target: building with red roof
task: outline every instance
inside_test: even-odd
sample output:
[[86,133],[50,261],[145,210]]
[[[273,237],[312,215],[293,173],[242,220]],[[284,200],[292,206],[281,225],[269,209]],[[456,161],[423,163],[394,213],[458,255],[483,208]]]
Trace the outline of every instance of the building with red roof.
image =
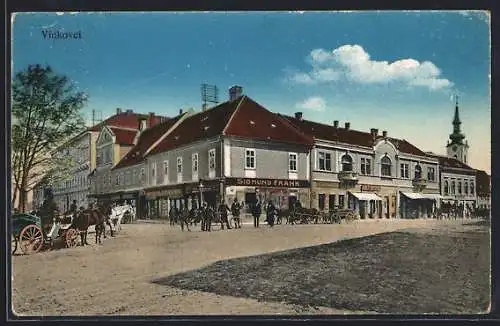
[[380,135],[378,129],[373,128],[368,132],[352,129],[349,121],[343,126],[339,126],[339,121],[335,120],[332,124],[319,123],[304,119],[302,112],[297,112],[294,117],[282,115],[303,134],[314,138],[314,146],[311,152],[311,199],[310,206],[320,210],[351,209],[361,218],[392,218],[397,217],[412,218],[430,216],[434,213],[439,203],[439,191],[437,179],[438,161],[429,157],[421,150],[406,140],[390,137],[385,130]]

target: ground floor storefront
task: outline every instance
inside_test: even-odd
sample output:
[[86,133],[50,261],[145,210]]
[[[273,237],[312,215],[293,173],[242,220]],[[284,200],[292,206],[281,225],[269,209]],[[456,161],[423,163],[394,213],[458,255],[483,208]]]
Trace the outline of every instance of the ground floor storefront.
[[441,210],[443,214],[453,216],[457,218],[471,218],[474,214],[478,205],[476,200],[472,198],[466,198],[458,196],[446,196],[441,198]]
[[321,211],[327,211],[335,209],[350,209],[354,211],[357,217],[361,219],[372,218],[412,218],[431,217],[440,206],[440,195],[436,193],[417,192],[412,188],[381,185],[365,184],[345,184],[337,182],[312,181],[310,206]]
[[251,206],[258,200],[262,203],[272,202],[274,206],[280,209],[289,209],[299,202],[304,207],[309,207],[310,188],[310,184],[308,180],[267,179],[259,178],[226,178],[224,183],[225,189],[224,200],[229,205],[236,199],[239,203],[243,203],[245,213],[250,213]]
[[146,214],[147,209],[145,204],[144,195],[141,190],[136,190],[132,191],[124,191],[102,194],[90,194],[88,200],[93,202],[98,205],[123,205],[128,204],[135,208],[135,217],[139,219],[143,218]]

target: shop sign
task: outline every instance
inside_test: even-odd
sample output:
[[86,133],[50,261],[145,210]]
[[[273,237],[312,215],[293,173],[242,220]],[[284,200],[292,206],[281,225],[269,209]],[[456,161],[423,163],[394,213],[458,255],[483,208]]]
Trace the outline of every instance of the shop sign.
[[309,180],[301,180],[279,179],[274,179],[252,178],[226,178],[226,184],[230,185],[243,186],[269,187],[276,188],[280,187],[283,188],[304,188],[309,187]]
[[182,197],[183,193],[181,189],[161,189],[163,190],[146,191],[146,196],[151,198],[164,197],[170,197],[174,198],[177,197]]
[[361,191],[372,192],[377,192],[381,191],[381,186],[379,185],[370,185],[364,184],[362,185],[361,186]]

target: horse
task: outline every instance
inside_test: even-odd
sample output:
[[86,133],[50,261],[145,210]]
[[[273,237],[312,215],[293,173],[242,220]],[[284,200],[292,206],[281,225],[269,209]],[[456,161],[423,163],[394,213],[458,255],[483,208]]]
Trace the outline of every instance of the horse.
[[88,245],[87,238],[88,228],[93,225],[95,226],[96,244],[101,242],[101,235],[103,235],[106,239],[105,224],[107,224],[110,226],[111,236],[113,236],[113,232],[109,218],[110,207],[107,208],[87,209],[78,211],[73,221],[73,225],[80,231],[81,241],[82,246]]

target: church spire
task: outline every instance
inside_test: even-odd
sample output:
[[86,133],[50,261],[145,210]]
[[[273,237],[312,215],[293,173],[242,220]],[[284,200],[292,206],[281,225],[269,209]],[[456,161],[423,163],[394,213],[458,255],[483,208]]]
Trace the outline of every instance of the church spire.
[[462,144],[465,137],[461,132],[461,131],[460,127],[461,123],[459,116],[458,98],[458,94],[454,97],[456,98],[456,102],[454,118],[452,123],[453,125],[453,132],[450,136],[451,144]]

